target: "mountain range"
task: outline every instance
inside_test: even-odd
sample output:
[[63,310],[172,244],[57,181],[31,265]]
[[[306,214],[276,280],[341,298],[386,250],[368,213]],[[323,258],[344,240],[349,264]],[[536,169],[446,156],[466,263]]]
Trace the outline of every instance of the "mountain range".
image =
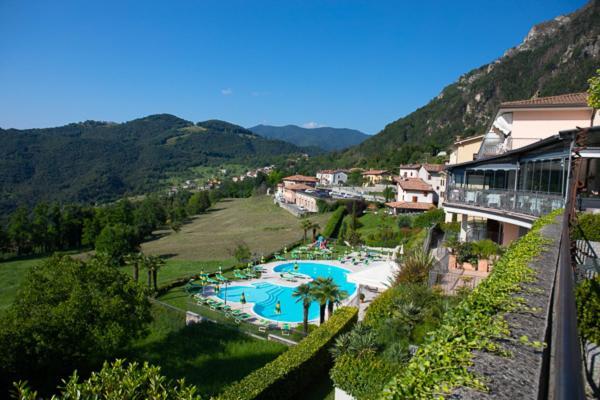
[[267,138],[283,140],[303,147],[316,147],[326,151],[331,151],[342,150],[360,144],[370,136],[357,130],[341,128],[322,127],[314,128],[304,128],[296,125],[274,126],[261,124],[247,129],[259,135]]
[[362,143],[339,154],[325,155],[323,161],[342,166],[354,165],[376,167],[394,168],[401,163],[420,161],[448,148],[457,136],[466,137],[484,133],[500,102],[530,98],[536,94],[546,96],[585,91],[588,85],[587,81],[600,66],[600,0],[591,0],[585,6],[574,12],[534,26],[520,45],[508,50],[496,60],[466,73],[455,82],[444,88],[439,95],[421,108],[389,124],[379,133],[370,137]]
[[257,167],[274,162],[280,157],[303,153],[307,150],[283,141],[267,139],[239,126],[216,120],[205,121],[195,124],[172,115],[160,114],[121,123],[89,121],[53,128],[20,130],[0,128],[0,215],[5,214],[20,204],[31,204],[38,200],[55,201],[103,202],[109,201],[129,193],[141,193],[165,186],[165,180],[169,175],[197,166],[216,166],[225,163],[235,163]]

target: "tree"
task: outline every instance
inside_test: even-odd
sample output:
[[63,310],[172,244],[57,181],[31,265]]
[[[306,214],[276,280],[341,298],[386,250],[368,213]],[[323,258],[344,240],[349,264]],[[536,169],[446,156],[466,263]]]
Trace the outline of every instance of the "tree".
[[305,243],[307,239],[307,234],[308,230],[310,230],[312,226],[312,223],[310,219],[302,219],[300,222],[301,229],[303,230],[303,239]]
[[48,204],[44,202],[39,202],[33,209],[31,225],[33,246],[38,248],[38,250],[45,254],[49,249],[50,245],[49,232],[49,222],[48,218],[49,210]]
[[30,269],[17,292],[16,298],[7,311],[0,316],[0,380],[6,380],[0,384],[7,385],[13,381],[27,378],[37,385],[41,383],[48,383],[48,372],[52,371],[51,377],[57,379],[70,373],[75,369],[86,372],[98,367],[102,361],[125,349],[134,340],[144,334],[147,323],[151,320],[150,307],[146,290],[123,273],[98,257],[85,262],[65,256],[55,256]]
[[383,191],[383,195],[386,203],[391,201],[392,200],[393,200],[395,193],[392,187],[387,185]]
[[390,281],[393,285],[412,283],[422,284],[427,282],[429,274],[429,272],[433,266],[435,261],[431,254],[420,250],[413,250],[407,254],[401,262],[401,267],[395,272]]
[[597,110],[600,109],[600,69],[596,69],[596,75],[588,79],[589,86],[588,91],[589,96],[588,97],[588,104],[592,109],[590,124],[590,126],[593,126],[594,122],[595,115]]
[[295,301],[298,302],[302,301],[303,307],[303,323],[304,333],[307,334],[308,332],[308,324],[309,308],[313,299],[313,291],[310,284],[305,283],[300,285],[296,288],[291,296],[299,298]]
[[164,260],[163,260],[158,256],[146,256],[146,268],[148,268],[152,276],[153,288],[155,292],[158,291],[157,276],[158,272],[165,264]]
[[600,314],[600,276],[596,276],[595,278],[583,280],[576,288],[576,297],[578,324],[578,328],[581,336],[585,342],[600,343],[600,321],[598,317]]
[[327,290],[327,280],[332,278],[319,277],[313,281],[311,289],[312,297],[319,303],[320,309],[320,324],[323,324],[325,321],[325,314],[329,294]]
[[132,277],[137,283],[139,280],[139,273],[140,267],[143,263],[143,259],[144,255],[141,253],[129,253],[124,258],[124,263],[132,267]]
[[32,230],[28,210],[24,207],[19,207],[11,216],[8,226],[8,236],[14,247],[17,254],[18,255],[24,254],[30,250],[32,235]]
[[[108,399],[135,400],[140,399],[187,400],[201,400],[196,393],[197,389],[193,386],[186,385],[183,379],[173,382],[162,375],[160,367],[151,365],[146,362],[141,365],[135,362],[126,364],[124,360],[118,359],[110,364],[105,361],[100,371],[92,373],[91,377],[81,382],[75,371],[60,389],[60,394],[53,396],[51,400]],[[36,400],[40,399],[37,393],[29,388],[25,382],[15,384],[17,400]]]
[[327,313],[329,319],[333,314],[335,304],[339,304],[340,301],[348,296],[347,292],[340,289],[339,285],[334,282],[332,278],[325,278],[320,280],[317,284],[319,286],[321,294],[327,301]]
[[236,248],[235,248],[231,251],[230,252],[240,264],[246,264],[251,260],[252,254],[250,249],[246,243],[242,242],[241,242],[237,244]]
[[348,176],[348,184],[352,186],[360,186],[364,183],[364,179],[361,171],[360,170],[356,170],[351,172]]
[[317,223],[311,223],[311,225],[313,241],[314,243],[316,240],[316,235],[317,231],[321,228],[319,224]]
[[210,199],[208,193],[205,191],[201,191],[192,195],[188,201],[187,206],[187,210],[189,214],[194,215],[199,214],[206,211],[211,205]]
[[115,225],[108,225],[103,228],[96,240],[95,247],[97,253],[102,253],[109,257],[114,264],[121,265],[123,258],[126,254],[136,251],[139,245],[138,237],[134,229],[130,226],[122,224],[117,224]]

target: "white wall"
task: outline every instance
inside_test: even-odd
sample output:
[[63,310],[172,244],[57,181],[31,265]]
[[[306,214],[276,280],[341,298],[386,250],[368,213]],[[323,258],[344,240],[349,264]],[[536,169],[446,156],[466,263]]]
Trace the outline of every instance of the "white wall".
[[416,196],[417,198],[417,202],[428,203],[433,204],[434,200],[433,196],[433,192],[428,192],[408,190],[403,190],[399,185],[397,186],[398,192],[397,197],[397,201],[413,202],[413,197]]
[[400,176],[401,178],[405,178],[418,177],[419,173],[419,170],[415,169],[410,169],[400,168],[399,173],[400,171]]

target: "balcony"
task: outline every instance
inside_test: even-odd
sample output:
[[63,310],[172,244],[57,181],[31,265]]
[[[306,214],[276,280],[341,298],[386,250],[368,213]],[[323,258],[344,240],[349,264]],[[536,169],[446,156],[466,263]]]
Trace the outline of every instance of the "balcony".
[[457,187],[449,187],[446,203],[459,206],[465,205],[488,209],[504,211],[525,215],[537,218],[559,208],[564,207],[564,197],[559,194],[553,194],[538,192],[526,192],[510,190],[492,189],[477,189]]

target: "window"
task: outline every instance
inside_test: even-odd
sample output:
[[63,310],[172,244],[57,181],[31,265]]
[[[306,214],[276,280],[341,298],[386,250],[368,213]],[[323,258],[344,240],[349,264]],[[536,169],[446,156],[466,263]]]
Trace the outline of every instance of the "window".
[[412,202],[416,203],[417,201],[417,196],[412,196]]
[[427,179],[430,180],[431,180],[431,176],[429,173]]

